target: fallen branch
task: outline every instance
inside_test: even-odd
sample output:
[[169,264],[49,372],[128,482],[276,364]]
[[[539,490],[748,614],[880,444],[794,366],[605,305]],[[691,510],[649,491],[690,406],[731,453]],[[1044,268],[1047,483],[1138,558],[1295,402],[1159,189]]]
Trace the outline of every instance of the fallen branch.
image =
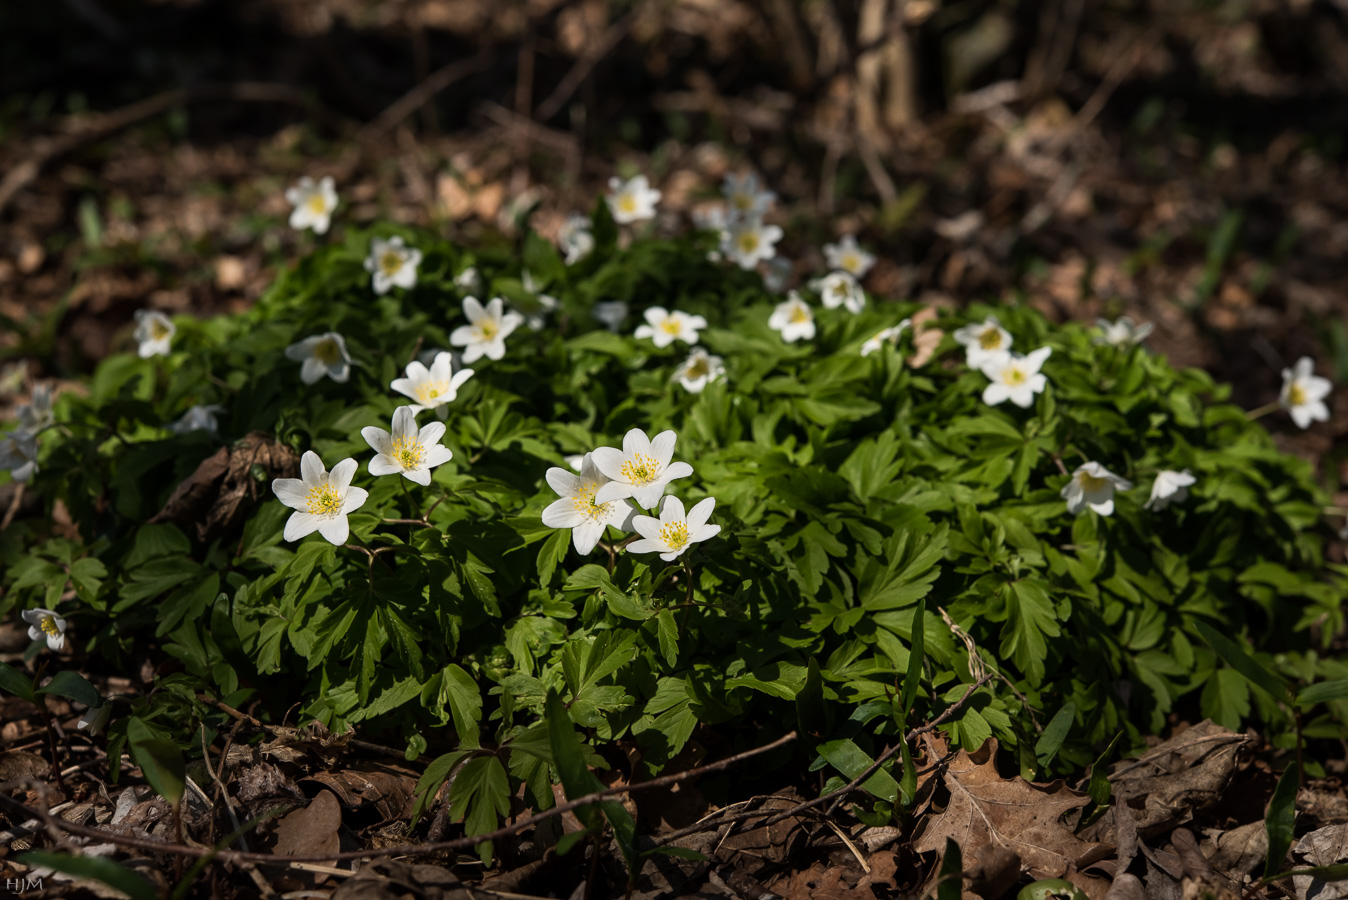
[[615,795],[637,793],[691,780],[699,776],[727,769],[743,761],[779,748],[795,740],[798,732],[792,731],[772,742],[713,763],[639,783],[613,786],[566,802],[486,834],[418,845],[401,845],[323,855],[278,856],[273,854],[224,850],[132,837],[56,819],[46,808],[34,808],[6,796],[13,789],[37,787],[45,792],[46,786],[36,779],[25,778],[0,784],[0,804],[70,834],[143,850],[188,857],[210,856],[221,861],[242,864],[266,864],[286,866],[292,863],[330,863],[335,861],[409,855],[422,855],[433,852],[467,850],[483,842],[507,837],[555,816]]

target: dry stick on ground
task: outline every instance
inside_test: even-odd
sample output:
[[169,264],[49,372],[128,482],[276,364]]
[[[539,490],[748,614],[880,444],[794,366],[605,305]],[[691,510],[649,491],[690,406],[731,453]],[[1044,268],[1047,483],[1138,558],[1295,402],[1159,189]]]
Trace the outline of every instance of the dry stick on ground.
[[553,92],[535,109],[534,118],[543,123],[552,118],[571,97],[602,58],[610,52],[630,31],[641,7],[639,3],[625,16],[608,27],[598,40],[591,44],[557,85]]
[[131,104],[114,111],[92,117],[80,116],[68,120],[65,128],[69,133],[37,142],[32,154],[8,172],[0,183],[0,214],[16,194],[34,180],[48,164],[87,143],[100,140],[139,122],[181,106],[210,101],[279,103],[312,107],[316,107],[313,97],[290,85],[270,83],[242,82],[234,84],[214,84],[168,91]]
[[0,784],[0,805],[40,819],[47,824],[71,834],[144,850],[161,852],[183,857],[209,856],[222,862],[269,864],[285,866],[291,863],[330,863],[335,861],[406,855],[423,855],[432,852],[466,850],[486,841],[494,841],[514,834],[545,820],[614,795],[636,793],[687,781],[702,775],[729,768],[740,762],[777,749],[795,740],[798,732],[792,731],[770,743],[732,756],[714,763],[640,783],[613,786],[566,802],[486,834],[420,845],[402,845],[324,855],[279,856],[257,852],[249,853],[190,846],[183,843],[163,842],[115,834],[107,831],[55,820],[46,808],[36,809],[6,796],[8,791],[35,785],[47,789],[42,782],[28,777]]
[[357,144],[363,146],[375,142],[451,85],[486,68],[492,59],[484,52],[468,58],[457,60],[438,69],[392,104],[371,122],[362,128],[357,136]]

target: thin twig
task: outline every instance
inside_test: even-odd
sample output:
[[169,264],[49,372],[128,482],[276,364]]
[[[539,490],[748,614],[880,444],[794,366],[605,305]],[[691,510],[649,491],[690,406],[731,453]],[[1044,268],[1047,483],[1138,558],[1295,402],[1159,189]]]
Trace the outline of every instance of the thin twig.
[[376,141],[385,135],[441,92],[453,84],[486,68],[491,60],[491,56],[484,52],[447,64],[434,72],[388,107],[376,118],[361,129],[357,136],[357,145],[367,145]]
[[633,26],[640,4],[636,4],[632,11],[609,27],[598,40],[591,44],[557,85],[553,91],[535,110],[534,118],[538,121],[545,122],[552,118],[571,97],[602,58],[606,55],[626,36]]

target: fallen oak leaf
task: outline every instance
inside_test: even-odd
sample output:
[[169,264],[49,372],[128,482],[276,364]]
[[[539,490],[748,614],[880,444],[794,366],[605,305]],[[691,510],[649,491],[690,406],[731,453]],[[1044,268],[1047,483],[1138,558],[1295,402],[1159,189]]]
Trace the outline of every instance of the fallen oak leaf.
[[1072,867],[1080,868],[1105,857],[1110,850],[1108,846],[1079,839],[1061,820],[1065,814],[1083,808],[1091,801],[1088,795],[1071,790],[1060,779],[1045,785],[1033,784],[1018,776],[1006,779],[997,772],[995,761],[997,741],[990,738],[980,749],[971,754],[961,749],[950,761],[942,777],[951,797],[944,810],[929,815],[920,825],[914,848],[917,852],[940,852],[951,837],[962,847],[966,859],[977,859],[986,849],[997,845],[1017,853],[1030,875],[1037,879],[1060,877]]

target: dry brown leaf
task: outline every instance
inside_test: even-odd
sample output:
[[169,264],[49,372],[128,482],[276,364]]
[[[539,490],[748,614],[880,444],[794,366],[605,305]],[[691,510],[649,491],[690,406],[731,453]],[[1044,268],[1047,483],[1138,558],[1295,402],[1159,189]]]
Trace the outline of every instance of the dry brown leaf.
[[[307,806],[293,811],[281,818],[276,826],[277,840],[274,852],[277,856],[313,856],[335,854],[340,848],[341,805],[331,791],[323,790]],[[322,883],[328,876],[319,872],[315,877],[315,883]],[[335,865],[335,860],[327,864]]]
[[942,852],[947,838],[953,838],[962,848],[966,859],[975,859],[989,846],[1002,846],[1015,851],[1034,878],[1060,877],[1072,866],[1081,867],[1102,858],[1108,847],[1080,839],[1062,821],[1063,815],[1088,805],[1089,796],[1069,789],[1060,779],[1046,785],[1033,784],[1017,776],[1008,779],[998,774],[995,763],[997,740],[991,739],[971,755],[962,749],[947,766],[943,778],[951,797],[943,812],[932,814],[921,823],[914,850],[922,852]]
[[936,308],[928,306],[919,310],[911,317],[914,336],[913,340],[915,351],[906,361],[910,367],[919,368],[928,362],[945,333],[933,325],[937,315]]
[[411,816],[417,775],[401,767],[380,763],[366,763],[338,771],[322,772],[304,780],[317,782],[332,790],[345,806],[356,808],[369,805],[378,813],[381,823]]
[[[180,484],[151,522],[170,522],[185,527],[192,524],[202,541],[213,539],[238,528],[254,503],[271,493],[266,487],[274,478],[295,476],[299,470],[296,458],[289,448],[278,443],[268,433],[253,431],[230,447],[223,447],[200,464],[195,472]],[[262,482],[254,477],[254,466],[260,467]]]
[[[1348,825],[1339,824],[1321,828],[1306,835],[1299,840],[1296,847],[1296,855],[1301,858],[1306,866],[1329,866],[1348,861]],[[1313,898],[1317,900],[1343,900],[1348,897],[1348,882],[1329,882],[1307,875],[1297,875],[1292,880],[1298,898]]]

